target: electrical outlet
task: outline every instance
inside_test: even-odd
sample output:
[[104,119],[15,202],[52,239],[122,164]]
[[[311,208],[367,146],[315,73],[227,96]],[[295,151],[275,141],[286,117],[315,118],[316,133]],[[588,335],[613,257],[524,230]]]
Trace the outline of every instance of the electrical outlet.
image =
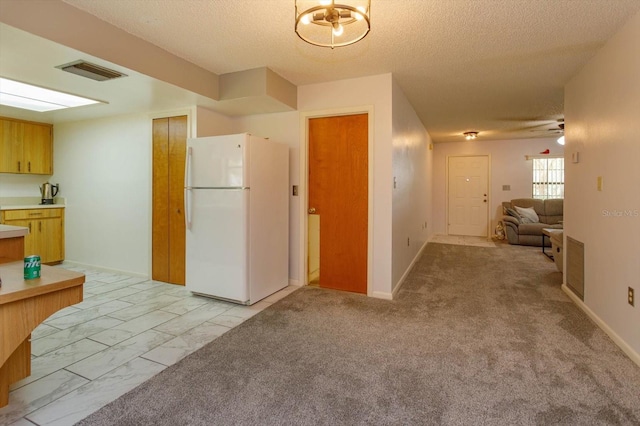
[[298,185],[293,185],[292,190],[292,195],[294,196],[298,196]]
[[602,176],[598,176],[597,179],[597,191],[602,191],[603,189],[603,178]]
[[634,290],[632,287],[628,287],[628,302],[631,306],[635,306],[634,301]]
[[410,246],[410,238],[407,238],[407,246]]

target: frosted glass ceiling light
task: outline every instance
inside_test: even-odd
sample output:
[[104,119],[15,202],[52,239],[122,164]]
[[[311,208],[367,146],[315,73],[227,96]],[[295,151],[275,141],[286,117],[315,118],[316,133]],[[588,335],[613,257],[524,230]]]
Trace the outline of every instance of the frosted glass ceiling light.
[[557,143],[561,145],[565,145],[565,140],[564,135],[562,136],[561,137],[557,139]]
[[4,78],[0,78],[0,104],[7,106],[41,112],[50,111],[94,104],[103,102],[35,86]]
[[363,39],[370,32],[370,0],[338,0],[348,4],[337,4],[335,0],[295,0],[295,32],[302,40],[313,45],[333,48],[351,45]]

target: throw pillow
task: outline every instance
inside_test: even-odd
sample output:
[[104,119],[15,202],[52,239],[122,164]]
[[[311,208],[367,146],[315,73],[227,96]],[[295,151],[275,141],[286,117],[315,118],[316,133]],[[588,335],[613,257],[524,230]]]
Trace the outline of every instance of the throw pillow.
[[505,213],[510,216],[514,217],[520,223],[522,223],[522,218],[515,210],[511,208],[505,207]]
[[516,206],[515,207],[515,208],[518,213],[522,218],[522,223],[539,223],[539,218],[533,207],[528,208],[524,208]]

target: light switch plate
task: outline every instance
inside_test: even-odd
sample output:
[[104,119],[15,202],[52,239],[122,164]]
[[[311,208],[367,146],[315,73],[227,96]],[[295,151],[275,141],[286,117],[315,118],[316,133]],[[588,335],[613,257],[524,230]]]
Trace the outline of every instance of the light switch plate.
[[579,153],[577,150],[576,152],[572,152],[571,156],[572,162],[573,163],[579,163]]

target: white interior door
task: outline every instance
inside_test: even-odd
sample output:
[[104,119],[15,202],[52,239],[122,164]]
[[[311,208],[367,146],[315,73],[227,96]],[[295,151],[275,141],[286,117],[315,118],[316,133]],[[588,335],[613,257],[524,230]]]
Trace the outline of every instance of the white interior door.
[[464,157],[449,157],[448,162],[448,235],[478,236],[487,237],[488,221],[488,167],[489,163],[488,156],[468,156]]

